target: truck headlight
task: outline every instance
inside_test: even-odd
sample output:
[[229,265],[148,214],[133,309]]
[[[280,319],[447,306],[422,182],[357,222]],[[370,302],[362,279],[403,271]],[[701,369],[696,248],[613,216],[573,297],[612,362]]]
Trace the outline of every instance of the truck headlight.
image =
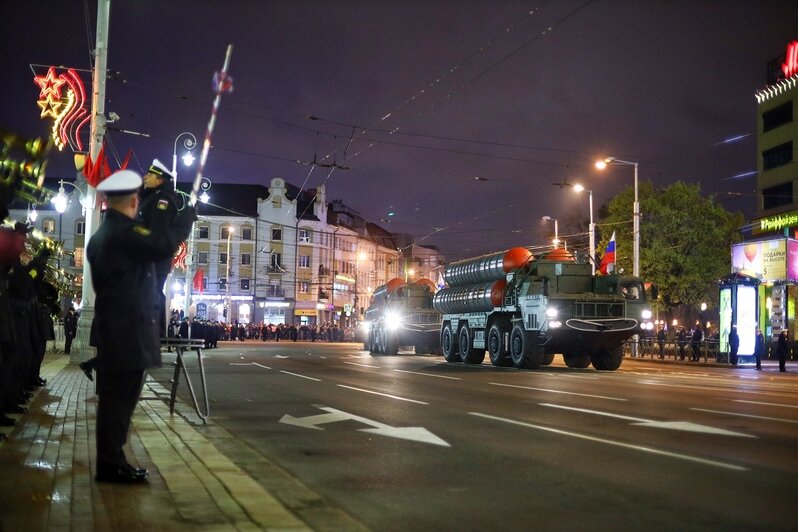
[[401,325],[402,321],[401,315],[396,313],[387,313],[385,317],[385,321],[386,325],[389,329],[397,329]]
[[360,326],[363,332],[368,333],[368,332],[370,328],[371,322],[367,321],[364,321],[360,323]]
[[651,319],[652,315],[652,313],[650,309],[644,309],[642,312],[642,317],[644,320],[648,320]]
[[546,310],[546,315],[548,319],[555,319],[558,315],[558,309],[554,307],[548,307]]

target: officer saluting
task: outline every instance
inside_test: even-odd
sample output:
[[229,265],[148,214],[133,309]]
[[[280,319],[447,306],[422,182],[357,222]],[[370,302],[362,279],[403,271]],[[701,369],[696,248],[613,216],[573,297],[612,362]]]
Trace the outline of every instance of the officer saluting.
[[134,220],[139,206],[138,190],[143,179],[134,171],[122,170],[115,173],[98,185],[97,190],[105,194],[108,209],[103,222],[87,245],[87,258],[91,266],[92,281],[96,292],[95,315],[92,325],[90,344],[97,348],[97,386],[98,398],[96,429],[97,462],[95,479],[102,482],[138,482],[146,480],[147,470],[129,465],[122,449],[126,441],[131,417],[142,389],[147,368],[158,367],[161,362],[158,319],[160,299],[156,275],[156,265],[172,256],[181,241],[186,238],[196,217],[195,208],[188,208],[177,214],[172,224],[149,227]]
[[[138,218],[143,224],[151,229],[158,229],[167,227],[173,223],[177,214],[179,205],[178,197],[174,190],[172,181],[174,177],[171,173],[158,159],[154,159],[143,179],[144,187],[141,196]],[[160,332],[162,337],[166,337],[166,297],[163,292],[165,282],[172,267],[172,255],[156,263],[156,280],[161,300],[160,311]]]

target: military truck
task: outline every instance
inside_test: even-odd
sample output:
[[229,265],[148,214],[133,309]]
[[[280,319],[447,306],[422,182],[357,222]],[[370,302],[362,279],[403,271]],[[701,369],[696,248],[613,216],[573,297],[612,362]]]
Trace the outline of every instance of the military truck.
[[436,291],[435,285],[427,279],[408,283],[398,277],[375,289],[365,314],[365,321],[361,324],[366,332],[364,346],[372,355],[396,355],[401,347],[411,347],[415,349],[416,354],[434,354],[440,352],[439,335],[441,314],[432,307],[432,299]]
[[638,278],[614,275],[594,276],[588,263],[577,263],[572,254],[560,248],[537,260],[527,248],[518,248],[453,263],[445,267],[444,280],[448,286],[435,294],[432,306],[442,314],[440,338],[443,355],[448,362],[483,363],[486,350],[493,365],[534,369],[550,364],[556,354],[561,354],[567,367],[584,368],[591,364],[599,370],[617,370],[623,359],[622,345],[626,340],[651,326],[651,315],[642,281]]

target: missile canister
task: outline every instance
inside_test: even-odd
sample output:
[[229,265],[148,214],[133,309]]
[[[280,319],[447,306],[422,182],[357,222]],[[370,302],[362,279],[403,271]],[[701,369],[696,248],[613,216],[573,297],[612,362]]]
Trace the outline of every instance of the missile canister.
[[433,307],[439,312],[444,314],[457,313],[482,312],[489,311],[502,304],[506,282],[505,278],[493,281],[473,285],[448,288],[438,291],[433,298]]
[[503,252],[495,253],[471,259],[460,261],[447,265],[443,273],[444,281],[451,287],[468,286],[504,278],[506,273],[521,267],[532,259],[532,252],[522,247],[516,247]]

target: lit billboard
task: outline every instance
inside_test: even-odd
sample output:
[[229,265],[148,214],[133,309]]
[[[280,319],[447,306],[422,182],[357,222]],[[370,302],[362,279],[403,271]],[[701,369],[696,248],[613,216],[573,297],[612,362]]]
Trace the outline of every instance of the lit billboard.
[[736,244],[732,246],[732,271],[746,274],[766,282],[783,280],[798,281],[798,241],[784,238],[769,240]]

